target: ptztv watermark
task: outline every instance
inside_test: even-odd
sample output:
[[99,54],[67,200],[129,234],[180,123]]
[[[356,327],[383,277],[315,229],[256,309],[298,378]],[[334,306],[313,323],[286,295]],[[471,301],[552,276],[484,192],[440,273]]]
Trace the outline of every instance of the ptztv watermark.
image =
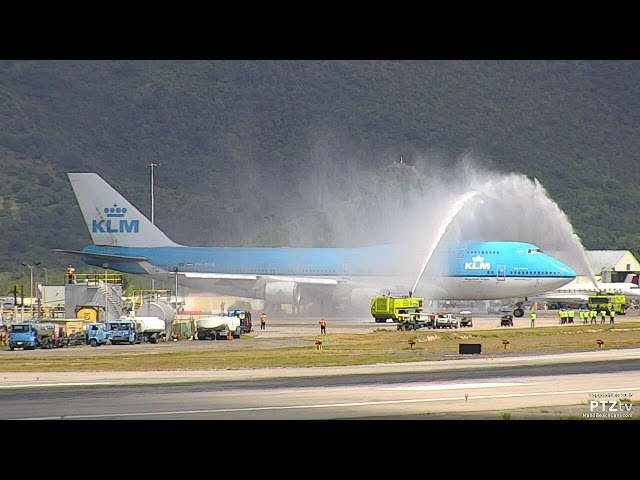
[[632,399],[634,394],[622,392],[607,392],[605,393],[593,393],[589,394],[589,411],[582,414],[584,418],[633,418],[632,412],[633,406]]

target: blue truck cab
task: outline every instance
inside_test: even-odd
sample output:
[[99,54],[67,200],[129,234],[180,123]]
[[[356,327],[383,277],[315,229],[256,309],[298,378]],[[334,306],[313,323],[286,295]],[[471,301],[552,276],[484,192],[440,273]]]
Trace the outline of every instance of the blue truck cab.
[[98,322],[94,322],[87,325],[87,343],[93,347],[106,344],[110,339],[110,332],[107,324]]
[[59,346],[60,337],[57,326],[51,323],[22,322],[20,323],[15,323],[11,325],[8,340],[10,350],[17,348],[21,348],[25,350],[39,348],[47,349]]
[[113,345],[121,343],[135,344],[142,342],[142,332],[140,332],[137,324],[135,321],[122,319],[123,320],[112,320],[108,322],[109,336],[110,343]]
[[38,336],[36,327],[33,322],[25,322],[23,323],[18,323],[11,325],[8,340],[10,350],[14,350],[15,348],[30,349],[35,349],[38,345]]

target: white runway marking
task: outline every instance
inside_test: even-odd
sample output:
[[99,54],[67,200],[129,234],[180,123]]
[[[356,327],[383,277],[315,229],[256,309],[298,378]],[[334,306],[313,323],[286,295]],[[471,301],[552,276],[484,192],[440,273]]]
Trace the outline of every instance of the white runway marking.
[[499,387],[522,386],[526,386],[533,385],[530,383],[522,383],[500,382],[485,382],[483,383],[462,383],[450,384],[428,385],[423,385],[405,386],[384,388],[384,390],[426,390],[424,391],[433,390],[442,390],[462,388],[492,388]]
[[16,389],[21,388],[44,387],[67,386],[103,386],[116,385],[116,383],[110,382],[69,382],[65,383],[44,383],[30,384],[8,385],[0,385],[0,389]]

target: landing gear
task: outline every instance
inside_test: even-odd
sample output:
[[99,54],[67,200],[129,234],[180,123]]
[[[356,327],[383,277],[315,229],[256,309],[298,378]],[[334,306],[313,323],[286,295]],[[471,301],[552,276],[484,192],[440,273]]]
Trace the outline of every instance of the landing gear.
[[524,311],[522,308],[518,307],[514,309],[513,314],[516,317],[523,317],[524,313]]

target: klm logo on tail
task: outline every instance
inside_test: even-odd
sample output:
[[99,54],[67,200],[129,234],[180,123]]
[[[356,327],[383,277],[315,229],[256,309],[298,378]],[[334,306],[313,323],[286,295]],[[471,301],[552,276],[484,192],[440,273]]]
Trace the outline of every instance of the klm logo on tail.
[[93,233],[139,233],[139,220],[131,220],[129,221],[124,218],[128,208],[121,208],[114,204],[113,207],[104,208],[107,219],[96,220],[92,220],[92,224],[91,229]]
[[491,267],[491,262],[484,262],[485,258],[481,256],[472,257],[472,262],[465,262],[464,267],[465,271],[467,269],[489,270]]

